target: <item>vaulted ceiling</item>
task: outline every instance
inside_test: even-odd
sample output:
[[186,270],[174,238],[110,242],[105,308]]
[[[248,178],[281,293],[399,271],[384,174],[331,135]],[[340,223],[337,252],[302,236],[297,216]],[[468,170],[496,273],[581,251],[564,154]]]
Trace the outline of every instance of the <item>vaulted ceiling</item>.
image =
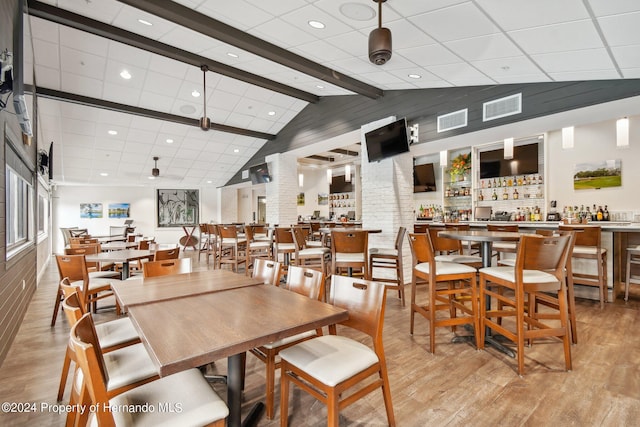
[[[305,107],[323,97],[356,94],[378,99],[388,90],[561,81],[639,78],[640,72],[640,2],[625,0],[437,0],[423,1],[389,0],[382,4],[382,22],[393,34],[393,57],[383,66],[371,64],[367,52],[368,35],[377,25],[377,3],[373,0],[181,0],[177,2],[145,0],[29,0],[25,29],[25,82],[37,88],[40,146],[54,142],[54,181],[61,185],[156,185],[222,186]],[[159,157],[160,179],[149,180],[154,155]],[[205,104],[212,129],[203,131],[199,123]]]

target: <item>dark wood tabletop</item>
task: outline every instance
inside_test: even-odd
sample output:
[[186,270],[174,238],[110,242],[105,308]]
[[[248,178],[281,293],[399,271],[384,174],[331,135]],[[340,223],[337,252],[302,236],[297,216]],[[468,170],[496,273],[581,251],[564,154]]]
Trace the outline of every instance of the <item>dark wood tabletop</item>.
[[218,269],[201,271],[184,274],[132,279],[122,282],[112,284],[112,288],[121,306],[127,309],[131,306],[179,298],[232,289],[245,286],[261,285],[263,281],[227,270]]

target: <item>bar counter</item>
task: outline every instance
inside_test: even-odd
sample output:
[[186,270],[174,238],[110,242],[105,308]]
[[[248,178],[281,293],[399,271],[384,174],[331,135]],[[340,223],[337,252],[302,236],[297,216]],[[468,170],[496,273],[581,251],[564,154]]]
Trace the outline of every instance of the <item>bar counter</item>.
[[[640,223],[632,222],[597,221],[587,225],[599,225],[602,229],[602,247],[607,249],[608,302],[613,301],[624,293],[624,279],[626,275],[626,252],[627,247],[640,245]],[[521,222],[507,221],[461,221],[460,224],[469,224],[471,228],[484,229],[487,224],[506,225],[518,225],[523,232],[532,231],[536,229],[557,229],[561,222],[557,221],[541,221],[537,222],[525,221]],[[576,296],[589,299],[598,300],[598,288],[576,285]],[[596,264],[583,261],[573,263],[574,271],[592,272]],[[444,226],[446,223],[422,220],[414,221],[414,227],[423,225],[438,226]]]

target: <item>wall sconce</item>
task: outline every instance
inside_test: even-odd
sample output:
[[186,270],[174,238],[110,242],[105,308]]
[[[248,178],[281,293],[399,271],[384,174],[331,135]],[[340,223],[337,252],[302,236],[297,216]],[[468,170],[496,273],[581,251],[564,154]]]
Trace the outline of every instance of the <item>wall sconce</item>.
[[331,169],[327,169],[326,176],[327,174],[327,182],[328,184],[332,184],[332,171]]
[[441,168],[445,168],[447,167],[448,159],[448,155],[447,150],[443,150],[441,151],[440,152],[440,166]]
[[617,132],[616,134],[617,148],[625,148],[629,146],[629,121],[627,117],[619,119],[616,123],[616,128]]
[[574,127],[572,126],[568,127],[562,128],[562,148],[565,149],[572,149],[574,146]]
[[351,166],[352,165],[348,164],[346,165],[345,166],[345,181],[347,182],[351,182]]
[[513,159],[514,143],[514,138],[508,138],[504,139],[504,145],[503,149],[504,153],[504,159],[508,160]]
[[299,187],[303,187],[304,183],[304,176],[301,172],[298,176],[298,179]]

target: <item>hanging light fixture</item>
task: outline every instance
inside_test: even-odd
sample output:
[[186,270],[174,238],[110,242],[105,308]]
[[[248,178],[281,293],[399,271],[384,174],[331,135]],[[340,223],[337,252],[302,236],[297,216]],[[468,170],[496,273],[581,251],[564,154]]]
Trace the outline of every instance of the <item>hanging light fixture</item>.
[[504,159],[508,160],[513,159],[514,143],[514,138],[508,138],[504,139],[504,145],[503,149],[504,153]]
[[629,146],[629,121],[627,117],[619,119],[616,123],[616,128],[617,132],[616,134],[617,148],[625,148]]
[[574,127],[572,126],[568,127],[562,128],[562,148],[565,149],[572,149],[574,146]]
[[299,173],[298,178],[299,187],[303,187],[304,183],[304,175],[303,173]]
[[206,106],[207,102],[206,91],[206,73],[208,70],[208,66],[202,64],[201,69],[203,72],[203,117],[201,117],[199,123],[202,130],[207,131],[209,130],[211,122],[206,113]]
[[392,38],[391,31],[387,28],[382,28],[382,3],[387,1],[385,0],[372,0],[378,4],[378,28],[372,30],[369,35],[368,48],[369,58],[371,62],[377,65],[383,65],[392,57]]
[[447,167],[448,159],[448,155],[447,150],[443,150],[441,151],[440,152],[440,166],[441,168],[445,168]]
[[328,184],[332,184],[332,171],[331,169],[327,169],[326,176],[327,174],[327,182]]
[[348,164],[346,165],[345,166],[345,181],[347,182],[351,182],[351,166],[352,165]]

